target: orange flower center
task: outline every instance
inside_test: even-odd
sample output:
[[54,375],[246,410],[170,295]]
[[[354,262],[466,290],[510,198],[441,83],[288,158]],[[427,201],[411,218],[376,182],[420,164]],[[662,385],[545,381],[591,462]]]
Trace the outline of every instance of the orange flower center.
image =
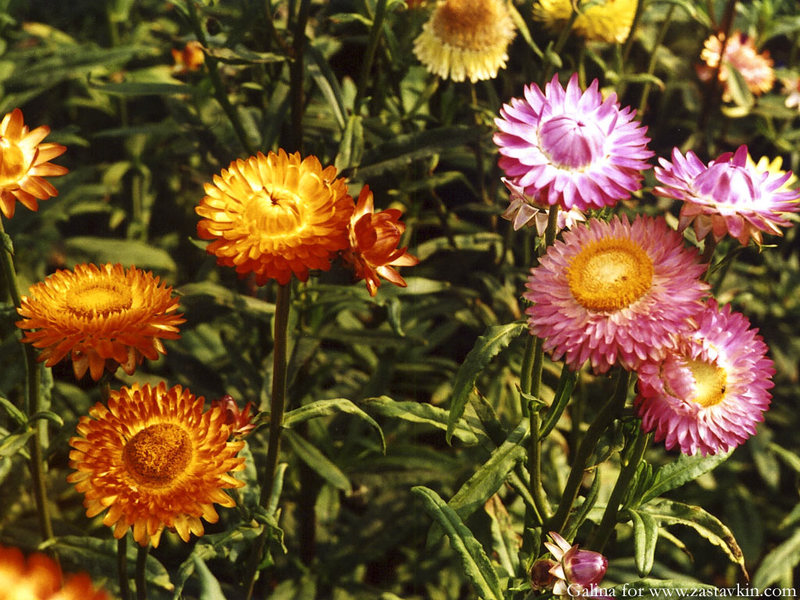
[[135,481],[140,484],[156,488],[167,486],[184,471],[191,458],[192,444],[186,432],[179,426],[168,422],[149,426],[137,433],[126,445],[123,452],[125,465]]
[[481,50],[496,43],[493,27],[499,18],[493,2],[489,0],[448,0],[445,4],[438,7],[433,15],[433,29],[436,34],[443,42],[455,47],[473,50]]
[[67,304],[70,311],[77,316],[88,318],[99,316],[105,316],[127,310],[131,307],[133,299],[129,288],[119,283],[112,281],[88,281],[85,285],[69,290]]
[[17,144],[7,139],[0,138],[0,189],[11,189],[19,187],[19,183],[28,170],[28,166],[24,154]]
[[265,187],[259,191],[255,192],[248,198],[243,213],[245,221],[250,223],[256,233],[270,238],[296,235],[305,225],[301,209],[302,199],[296,194],[286,189],[272,189]]
[[714,364],[698,360],[689,360],[687,365],[690,370],[695,381],[695,396],[690,400],[705,408],[716,405],[722,401],[725,397],[727,385],[727,373],[724,369]]
[[653,264],[645,250],[631,240],[622,238],[608,238],[590,242],[571,260],[567,272],[568,284],[573,297],[588,310],[597,311],[614,311],[627,307],[643,296],[651,288],[653,276]]

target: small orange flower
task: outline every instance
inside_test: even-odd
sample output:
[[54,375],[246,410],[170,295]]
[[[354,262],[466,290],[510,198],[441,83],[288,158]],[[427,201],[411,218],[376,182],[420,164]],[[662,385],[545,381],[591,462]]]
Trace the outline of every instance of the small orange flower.
[[253,402],[248,402],[243,410],[240,410],[238,405],[231,395],[226,394],[222,398],[212,401],[212,407],[221,407],[225,412],[225,423],[230,426],[232,435],[236,438],[241,438],[249,435],[256,426],[253,422],[253,416],[249,413],[254,407]]
[[[734,32],[725,45],[724,54],[719,72],[719,79],[724,85],[723,97],[724,101],[730,101],[731,97],[729,89],[730,69],[736,69],[742,76],[750,92],[757,95],[770,91],[774,85],[775,79],[772,60],[768,51],[759,54],[752,38],[740,32]],[[722,32],[710,37],[705,41],[701,56],[706,64],[698,67],[698,74],[701,79],[707,82],[712,77],[714,71],[720,63],[720,57],[725,36]]]
[[17,200],[32,211],[38,210],[38,200],[44,200],[58,195],[58,190],[44,178],[63,175],[68,172],[68,168],[48,162],[66,152],[66,147],[53,143],[39,143],[50,133],[50,128],[42,125],[31,131],[24,124],[22,111],[18,108],[5,115],[0,123],[0,212],[8,218],[12,218],[15,212],[15,204]]
[[375,296],[380,285],[379,275],[394,284],[402,287],[406,287],[406,282],[392,266],[412,266],[418,264],[419,260],[406,252],[407,247],[397,248],[406,225],[399,221],[402,213],[396,209],[390,209],[374,213],[373,195],[366,184],[361,190],[356,208],[350,223],[350,248],[343,253],[345,261],[352,264],[358,279],[364,279],[370,295]]
[[193,40],[188,42],[182,50],[172,48],[171,52],[174,63],[173,71],[178,74],[184,74],[190,71],[198,70],[204,63],[205,56],[202,45],[199,41]]
[[0,547],[0,599],[47,600],[106,600],[110,597],[106,592],[95,587],[87,574],[83,573],[64,577],[60,567],[54,560],[42,553],[34,553],[26,559],[18,548]]
[[66,477],[84,497],[87,518],[94,517],[108,509],[103,519],[105,525],[113,528],[113,534],[118,540],[133,526],[133,538],[143,547],[149,543],[156,548],[165,527],[175,531],[187,543],[192,533],[199,537],[205,533],[201,518],[212,524],[220,518],[213,505],[232,507],[236,504],[222,489],[243,487],[244,483],[229,474],[245,469],[244,458],[235,456],[244,446],[244,441],[228,441],[232,431],[226,423],[226,411],[219,405],[204,412],[204,399],[177,385],[168,389],[163,381],[157,387],[135,385],[109,393],[108,408],[99,402],[81,418],[77,427],[78,436],[71,438],[70,466],[77,471]]
[[270,279],[275,279],[282,285],[287,284],[293,274],[302,281],[308,280],[310,269],[329,270],[334,254],[348,246],[348,222],[353,210],[353,201],[342,178],[336,179],[336,167],[323,168],[315,155],[302,159],[299,153],[288,155],[281,149],[277,155],[271,152],[266,156],[260,153],[245,160],[236,160],[204,187],[206,195],[195,210],[202,217],[196,229],[200,238],[213,241],[206,247],[209,253],[216,255],[218,264],[234,267],[241,276],[254,272],[257,284],[262,285]]
[[185,321],[177,312],[179,299],[172,297],[172,289],[150,273],[131,267],[127,271],[120,265],[103,265],[84,264],[75,266],[74,271],[60,270],[30,288],[29,296],[23,296],[18,313],[24,318],[15,324],[25,331],[22,341],[42,349],[38,360],[45,361],[46,366],[53,366],[70,353],[76,378],[81,379],[88,369],[96,382],[106,369],[113,371],[120,365],[126,373],[132,374],[145,357],[151,360],[166,352],[160,339],[175,339],[179,337],[177,326]]

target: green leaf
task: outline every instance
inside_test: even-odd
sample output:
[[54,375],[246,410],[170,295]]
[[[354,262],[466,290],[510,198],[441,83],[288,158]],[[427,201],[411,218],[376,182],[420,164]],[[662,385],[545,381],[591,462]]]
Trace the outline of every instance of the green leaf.
[[462,416],[470,395],[473,391],[478,376],[489,363],[494,356],[504,349],[526,329],[526,323],[515,322],[510,324],[488,327],[484,334],[478,338],[457,373],[454,381],[446,437],[447,442],[450,443],[456,423]]
[[32,425],[35,421],[43,419],[50,421],[59,427],[63,427],[64,423],[63,418],[59,415],[53,412],[48,410],[39,411],[31,416],[28,421]]
[[288,441],[296,455],[313,470],[325,480],[335,487],[348,493],[352,492],[352,487],[346,475],[329,459],[325,456],[313,445],[305,439],[289,430],[284,432],[284,438]]
[[345,116],[347,113],[344,103],[342,91],[336,76],[320,50],[311,44],[306,44],[306,51],[311,60],[307,61],[307,68],[309,73],[327,101],[328,106],[332,111],[340,130],[345,130],[346,122]]
[[24,426],[28,420],[24,413],[15,406],[14,404],[4,397],[0,396],[0,403],[6,411],[11,418],[15,421],[18,426]]
[[459,556],[465,573],[475,586],[478,597],[487,600],[503,600],[503,595],[498,577],[483,548],[470,531],[463,523],[456,512],[446,505],[442,499],[432,490],[423,486],[412,487],[412,492],[421,498],[428,513],[442,527],[449,538],[451,546]]
[[361,160],[364,148],[364,135],[361,115],[351,115],[348,118],[339,147],[338,153],[335,160],[335,166],[339,172],[349,168],[357,166]]
[[181,295],[181,302],[187,304],[203,302],[209,302],[238,311],[249,313],[253,315],[265,317],[274,314],[275,306],[263,300],[237,293],[233,290],[211,282],[206,281],[202,282],[185,284],[175,290]]
[[794,569],[800,562],[800,529],[796,529],[791,537],[769,552],[763,559],[758,569],[754,575],[751,583],[753,587],[763,589],[770,585],[779,581],[783,572],[787,569]]
[[[448,411],[428,404],[410,401],[396,401],[385,396],[365,399],[361,404],[368,412],[391,418],[398,418],[409,422],[426,424],[447,431],[449,415]],[[478,443],[478,438],[468,423],[462,419],[456,425],[453,435],[467,445],[474,445]]]
[[506,571],[508,577],[514,577],[519,566],[519,552],[521,544],[521,537],[515,530],[513,520],[497,494],[493,494],[483,507],[491,520],[491,529],[493,554],[499,561]]
[[525,21],[519,11],[514,7],[513,3],[508,3],[508,9],[516,27],[527,44],[539,59],[543,58],[543,52],[535,42]]
[[571,397],[579,375],[564,363],[552,403],[543,420],[539,435],[540,439],[546,438],[558,422]]
[[208,568],[202,558],[194,553],[193,559],[200,583],[200,592],[199,596],[200,600],[227,600],[218,581]]
[[662,467],[657,471],[654,484],[642,497],[641,503],[644,504],[668,491],[676,488],[714,469],[731,455],[732,451],[728,453],[704,456],[699,454],[690,456],[682,454],[677,460]]
[[329,416],[340,413],[345,413],[353,415],[363,420],[376,430],[380,438],[383,451],[385,454],[386,448],[385,441],[381,427],[376,421],[351,401],[343,398],[324,400],[316,401],[288,412],[284,415],[283,426],[288,429],[314,418]]
[[173,274],[176,270],[176,265],[169,253],[164,250],[143,242],[131,240],[124,240],[84,236],[68,238],[65,242],[65,249],[72,266],[86,260],[99,264],[108,263],[119,263],[124,266],[135,265],[139,268],[147,270],[151,269],[159,272]]
[[24,448],[27,442],[34,432],[32,429],[31,429],[18,433],[9,434],[0,440],[0,457],[8,457],[12,456]]
[[634,557],[639,576],[644,577],[648,575],[653,567],[655,551],[658,538],[658,524],[655,518],[648,513],[632,510],[628,510],[633,524],[634,544]]
[[675,501],[658,498],[639,508],[640,512],[649,514],[660,524],[678,524],[690,527],[712,544],[721,548],[731,561],[739,566],[743,574],[747,576],[743,555],[740,547],[730,531],[718,518],[699,507]]
[[212,47],[204,48],[205,53],[221,62],[228,64],[248,65],[257,64],[264,64],[280,62],[287,60],[286,56],[269,52],[256,52],[248,49],[242,45],[238,45],[233,49],[222,47]]
[[121,96],[171,95],[178,94],[178,95],[191,94],[196,91],[194,87],[186,84],[156,83],[158,82],[125,82],[102,85],[92,85],[93,88],[103,93]]

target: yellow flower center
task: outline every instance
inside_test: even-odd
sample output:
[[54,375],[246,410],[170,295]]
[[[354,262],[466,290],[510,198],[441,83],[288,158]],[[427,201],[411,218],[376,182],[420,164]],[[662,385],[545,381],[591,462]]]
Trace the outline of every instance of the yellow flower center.
[[7,139],[0,138],[0,189],[13,189],[18,187],[21,180],[27,172],[28,168],[24,154],[17,144]]
[[439,6],[436,10],[433,17],[433,28],[437,37],[444,42],[452,46],[474,50],[481,50],[496,43],[493,27],[500,17],[495,7],[496,0],[448,0],[444,4]]
[[567,272],[568,284],[573,297],[588,310],[597,311],[614,311],[627,307],[643,296],[652,285],[653,273],[653,264],[646,251],[630,239],[616,238],[608,238],[590,242],[571,260]]
[[244,209],[243,214],[245,221],[250,223],[254,233],[271,238],[283,236],[293,236],[305,226],[302,210],[302,199],[295,193],[284,188],[272,189],[266,187],[251,196]]
[[149,426],[137,433],[126,445],[123,452],[125,465],[129,473],[139,484],[157,488],[167,486],[184,471],[191,458],[192,444],[186,432],[179,426],[168,422]]
[[727,375],[726,370],[713,364],[698,360],[690,360],[687,365],[693,375],[695,382],[695,396],[690,400],[704,407],[708,407],[713,406],[721,402],[725,396],[727,384]]
[[97,316],[106,316],[130,309],[133,299],[130,289],[123,284],[111,281],[89,281],[84,285],[68,291],[67,304],[70,311],[77,316],[89,318]]

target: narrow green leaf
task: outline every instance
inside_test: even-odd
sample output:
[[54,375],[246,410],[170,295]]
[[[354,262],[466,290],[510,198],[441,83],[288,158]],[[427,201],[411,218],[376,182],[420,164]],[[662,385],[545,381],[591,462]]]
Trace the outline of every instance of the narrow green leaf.
[[63,419],[60,415],[48,410],[40,411],[31,416],[28,422],[29,424],[33,424],[35,421],[44,419],[50,421],[59,427],[63,427],[64,423]]
[[0,442],[0,457],[8,457],[12,456],[24,448],[28,440],[34,433],[32,429],[31,429],[18,433],[10,434],[4,437]]
[[195,553],[193,556],[195,567],[200,583],[200,589],[199,600],[227,600],[218,581],[208,568],[202,558]]
[[724,454],[704,456],[698,454],[690,456],[682,454],[676,461],[669,463],[657,471],[654,484],[642,497],[641,503],[644,504],[668,491],[676,488],[714,469],[731,455],[732,451]]
[[[361,404],[368,412],[391,418],[398,418],[402,420],[429,425],[438,429],[446,430],[448,425],[449,412],[429,404],[410,401],[395,401],[387,396],[365,399]],[[453,435],[467,445],[475,445],[479,441],[471,426],[462,419],[456,425]]]
[[348,493],[352,492],[352,487],[346,475],[329,459],[307,440],[289,430],[284,432],[284,438],[288,441],[296,455],[312,469],[333,486]]
[[343,398],[337,398],[328,400],[319,400],[288,412],[284,415],[283,425],[285,428],[290,429],[301,423],[315,418],[329,416],[340,413],[350,414],[363,420],[376,430],[380,438],[383,451],[385,454],[386,448],[384,436],[380,425],[371,417],[351,401]]
[[423,486],[412,487],[412,492],[421,498],[427,512],[444,529],[450,540],[451,546],[460,557],[465,573],[475,586],[478,597],[487,600],[503,600],[503,595],[498,577],[483,548],[470,531],[463,523],[455,511],[448,507],[440,497],[432,490]]
[[564,364],[561,373],[552,404],[546,413],[540,431],[540,439],[546,438],[558,422],[571,397],[573,391],[577,381],[577,373]]
[[489,363],[494,356],[504,349],[526,329],[526,323],[516,322],[504,325],[488,327],[484,334],[478,338],[457,373],[454,381],[446,437],[447,442],[450,443],[454,431],[455,425],[461,417],[478,376]]
[[327,101],[328,105],[332,111],[340,130],[344,130],[346,125],[346,120],[345,116],[347,113],[344,103],[342,91],[338,81],[330,66],[320,50],[312,44],[306,44],[306,51],[311,60],[307,61],[307,67],[309,73]]
[[644,577],[648,575],[652,569],[654,561],[655,550],[658,538],[658,524],[655,518],[648,513],[631,510],[629,512],[633,523],[634,543],[634,557],[639,576]]
[[508,9],[513,21],[526,43],[539,59],[543,58],[543,52],[535,42],[525,21],[519,11],[514,7],[513,3],[508,3]]
[[0,396],[0,403],[6,411],[11,418],[15,421],[17,425],[24,426],[27,422],[27,418],[23,412],[17,408],[14,404],[4,397]]
[[800,529],[796,529],[791,537],[770,551],[763,559],[751,582],[753,588],[763,589],[770,585],[779,581],[784,570],[787,569],[794,569],[800,562]]
[[181,301],[186,304],[206,302],[258,316],[266,316],[274,314],[275,305],[260,299],[240,294],[228,288],[204,280],[203,282],[185,284],[175,290],[182,296]]
[[506,571],[508,577],[513,577],[516,573],[519,566],[519,552],[521,545],[521,536],[515,531],[513,520],[497,494],[493,494],[483,507],[491,520],[491,529],[493,556],[495,556]]
[[364,148],[364,138],[362,120],[361,115],[352,115],[347,118],[347,123],[344,129],[335,162],[335,166],[339,172],[349,168],[357,166],[361,160]]
[[93,88],[103,93],[121,96],[171,95],[177,94],[181,95],[194,93],[195,89],[192,86],[185,84],[157,83],[153,82],[143,82],[139,83],[133,82],[124,82],[101,85],[92,85]]

